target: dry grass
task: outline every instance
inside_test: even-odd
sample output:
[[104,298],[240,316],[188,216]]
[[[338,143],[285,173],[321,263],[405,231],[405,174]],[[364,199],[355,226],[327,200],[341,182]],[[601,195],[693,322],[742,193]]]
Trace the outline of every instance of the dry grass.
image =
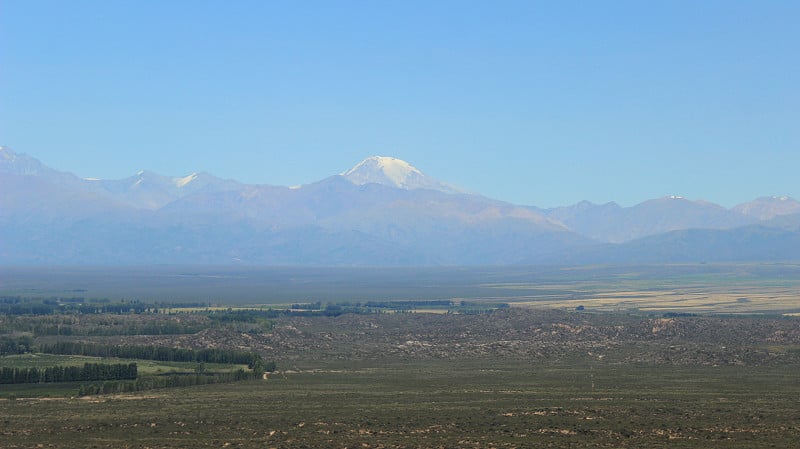
[[573,308],[581,305],[589,309],[603,311],[622,311],[635,309],[643,311],[703,313],[777,313],[798,314],[793,310],[800,310],[800,291],[786,288],[737,287],[726,291],[721,290],[687,289],[668,289],[656,291],[620,291],[591,294],[579,299],[566,299],[562,298],[526,300],[514,301],[512,305],[539,308]]

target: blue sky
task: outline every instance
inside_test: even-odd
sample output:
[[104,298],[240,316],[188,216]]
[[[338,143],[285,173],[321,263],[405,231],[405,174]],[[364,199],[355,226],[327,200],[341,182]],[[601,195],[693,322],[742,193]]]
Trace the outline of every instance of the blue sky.
[[765,195],[800,195],[800,1],[578,1],[574,2],[402,1],[78,1],[0,0],[0,143],[83,177],[123,178],[143,168],[174,176],[203,171],[247,182],[283,185],[309,183],[342,171],[373,154],[403,158],[435,178],[506,201],[547,207],[587,200],[631,205],[650,198],[673,194],[731,205]]

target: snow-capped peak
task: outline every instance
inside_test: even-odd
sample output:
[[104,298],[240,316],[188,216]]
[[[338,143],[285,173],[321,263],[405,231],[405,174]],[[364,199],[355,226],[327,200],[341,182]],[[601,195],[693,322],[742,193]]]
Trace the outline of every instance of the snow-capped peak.
[[177,178],[173,178],[173,182],[176,187],[180,188],[185,186],[196,179],[199,175],[197,173],[193,173],[185,177]]
[[429,189],[452,193],[458,192],[459,190],[447,185],[427,176],[414,166],[403,160],[394,157],[378,156],[372,156],[362,161],[350,169],[340,174],[353,184],[360,185],[375,183],[408,190],[417,189]]
[[[388,180],[397,187],[404,187],[409,179],[414,176],[424,176],[422,172],[407,162],[397,158],[381,156],[373,156],[364,160],[346,172],[341,174],[356,184],[363,184],[371,182],[383,183],[382,181]],[[373,180],[376,178],[385,178],[378,180]]]

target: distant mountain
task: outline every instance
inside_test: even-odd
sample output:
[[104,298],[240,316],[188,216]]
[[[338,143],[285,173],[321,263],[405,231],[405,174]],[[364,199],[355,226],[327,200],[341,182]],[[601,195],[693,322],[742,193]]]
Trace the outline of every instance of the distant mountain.
[[141,170],[134,176],[120,180],[104,180],[90,179],[86,180],[93,190],[107,193],[119,200],[138,208],[155,210],[187,195],[199,192],[211,192],[235,190],[244,186],[236,181],[220,179],[206,173],[193,173],[184,177],[170,177],[147,171]]
[[649,200],[632,207],[624,208],[614,203],[597,205],[584,201],[573,206],[551,209],[544,212],[548,217],[558,220],[576,232],[602,242],[619,243],[633,240],[647,236],[683,229],[728,229],[755,223],[757,219],[709,202],[688,200],[682,197],[670,196],[657,199]]
[[214,263],[375,265],[508,264],[591,243],[587,240],[535,211],[477,195],[461,194],[398,159],[373,157],[344,174],[300,187],[244,185],[200,174],[177,179],[143,171],[133,177],[115,181],[84,180],[68,185],[50,181],[45,167],[28,175],[8,175],[5,180],[2,214],[0,222],[0,263]]
[[772,196],[770,197],[762,197],[747,203],[743,203],[735,206],[732,210],[748,216],[753,217],[759,220],[768,220],[778,216],[800,213],[800,202],[792,198],[785,196]]
[[36,176],[55,184],[72,185],[77,185],[81,183],[81,179],[73,174],[56,170],[46,166],[36,159],[24,154],[18,154],[7,147],[0,146],[0,174],[27,176]]
[[464,192],[428,176],[403,160],[387,157],[370,157],[344,173],[298,187],[243,184],[202,173],[173,178],[144,170],[122,180],[81,179],[72,174],[52,169],[34,158],[0,147],[0,264],[195,264],[372,265],[479,265],[796,260],[800,258],[800,213],[792,214],[797,202],[790,199],[760,199],[730,210],[711,203],[670,197],[647,201],[632,207],[584,202],[571,206],[546,210],[520,206]]
[[764,226],[782,229],[792,231],[800,231],[800,213],[793,213],[795,214],[780,215],[776,216],[772,219],[761,222]]
[[402,160],[391,157],[375,156],[366,159],[340,175],[355,185],[361,185],[373,183],[407,190],[420,189],[436,190],[447,193],[463,193],[463,191],[439,181],[424,174],[417,168]]
[[[334,176],[324,180],[297,188],[266,186],[251,186],[238,191],[207,193],[188,196],[161,209],[155,217],[166,223],[248,223],[264,235],[282,235],[293,230],[304,229],[315,234],[317,240],[325,235],[338,240],[344,235],[360,235],[362,242],[374,242],[376,248],[392,248],[393,259],[388,259],[376,251],[371,263],[383,265],[397,263],[404,257],[414,256],[417,265],[517,263],[533,254],[540,255],[569,247],[587,245],[589,241],[541,215],[510,204],[474,195],[456,195],[433,190],[408,190],[377,184],[354,185],[343,176]],[[250,251],[247,260],[261,262],[267,255]],[[344,257],[349,249],[337,245],[325,244],[339,248],[337,257]],[[305,249],[295,254],[309,253],[311,240],[305,239]],[[324,259],[324,263],[336,263],[340,261]],[[296,257],[291,263],[303,263]]]
[[46,166],[36,159],[23,154],[17,154],[8,148],[0,147],[0,174],[8,174],[35,177],[50,184],[80,191],[90,192],[97,196],[107,198],[118,203],[124,203],[136,208],[154,210],[192,193],[241,189],[242,184],[231,180],[224,180],[205,173],[193,173],[184,177],[170,177],[143,170],[130,177],[119,180],[106,180],[91,178],[82,179],[70,173],[58,171]]
[[34,223],[59,225],[99,217],[119,216],[130,217],[136,214],[128,205],[115,200],[107,195],[82,188],[79,183],[72,185],[49,182],[45,177],[21,175],[0,172],[0,221],[26,225]]
[[630,240],[630,232],[622,226],[625,216],[625,210],[613,201],[602,205],[597,205],[587,201],[583,201],[574,205],[546,210],[542,212],[547,216],[562,223],[570,229],[592,239],[602,242]]
[[760,225],[751,225],[733,229],[723,230],[701,229],[680,230],[643,238],[620,244],[605,244],[558,256],[553,262],[567,264],[638,264],[671,263],[740,262],[774,262],[797,261],[800,254],[800,232],[768,227]]

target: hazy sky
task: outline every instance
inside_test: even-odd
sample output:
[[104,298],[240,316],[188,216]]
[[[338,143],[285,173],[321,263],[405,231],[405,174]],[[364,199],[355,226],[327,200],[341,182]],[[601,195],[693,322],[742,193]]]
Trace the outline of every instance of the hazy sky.
[[404,159],[436,178],[498,199],[546,207],[586,200],[631,205],[646,199],[673,194],[730,205],[764,195],[800,195],[800,2],[796,1],[430,1],[92,1],[0,0],[0,143],[83,177],[123,178],[143,168],[174,176],[203,171],[247,182],[286,185],[308,183],[343,171],[369,155],[390,155]]

